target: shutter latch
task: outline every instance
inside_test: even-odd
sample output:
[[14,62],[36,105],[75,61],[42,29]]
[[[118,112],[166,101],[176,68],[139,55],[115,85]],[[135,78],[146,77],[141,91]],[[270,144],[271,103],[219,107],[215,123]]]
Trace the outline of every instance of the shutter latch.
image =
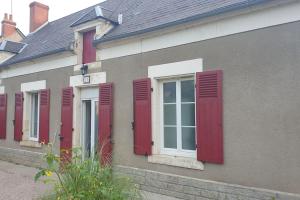
[[133,131],[135,127],[135,123],[133,122],[131,122],[132,129]]

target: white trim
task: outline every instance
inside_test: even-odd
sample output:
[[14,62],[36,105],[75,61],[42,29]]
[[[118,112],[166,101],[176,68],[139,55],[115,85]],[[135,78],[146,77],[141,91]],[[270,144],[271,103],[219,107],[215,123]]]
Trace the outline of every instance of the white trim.
[[35,30],[34,31],[29,33],[27,36],[29,36],[37,32],[46,26],[49,22],[47,20],[45,23],[40,26]]
[[97,16],[99,17],[99,16],[103,17],[103,15],[102,8],[99,6],[95,6],[95,8],[94,8]]
[[53,56],[45,58],[39,61],[33,60],[29,62],[23,62],[10,67],[11,68],[6,68],[2,70],[0,74],[0,78],[7,78],[14,77],[22,75],[30,74],[49,70],[61,68],[74,65],[77,64],[77,56],[72,55],[64,56],[60,57],[59,55],[55,54],[53,54]]
[[204,165],[203,163],[198,161],[194,158],[190,158],[177,156],[163,155],[151,155],[153,156],[148,156],[148,162],[153,163],[168,165],[173,166],[186,168],[193,169],[204,170]]
[[0,94],[4,94],[5,92],[5,86],[0,86]]
[[151,78],[160,78],[174,76],[188,74],[193,74],[197,72],[201,72],[203,69],[203,59],[199,58],[199,59],[190,60],[177,62],[159,65],[149,66],[148,69],[148,77]]
[[153,156],[148,156],[148,162],[163,164],[202,170],[204,169],[203,163],[196,160],[196,156],[192,158],[185,155],[185,157],[166,155],[162,155],[161,147],[163,143],[161,138],[162,130],[161,132],[162,122],[162,118],[161,113],[162,107],[161,100],[162,96],[160,88],[160,83],[162,79],[170,78],[187,77],[194,76],[196,72],[203,72],[203,61],[200,57],[199,59],[189,60],[178,62],[159,65],[151,66],[148,67],[148,77],[151,78],[151,85],[154,91],[151,93],[152,105],[151,103],[152,119],[152,139],[154,142],[153,148],[152,146]]
[[36,91],[44,89],[46,89],[46,80],[40,80],[42,81],[38,81],[23,83],[21,85],[21,91],[24,92]]
[[41,148],[42,146],[42,144],[37,141],[31,140],[23,140],[21,141],[20,142],[20,146],[35,148]]
[[4,50],[7,42],[7,40],[3,40],[0,46],[0,49],[1,51]]
[[102,47],[99,54],[102,60],[137,54],[151,51],[200,41],[244,32],[287,23],[298,21],[300,20],[300,1],[295,1],[297,2],[280,5],[254,11],[248,10],[248,13],[226,18],[211,22],[198,25],[191,27],[182,27],[182,29],[169,33],[156,36],[149,38],[144,38],[126,43],[113,46],[106,48]]
[[83,81],[83,76],[81,75],[71,76],[70,79],[70,86],[75,87],[89,87],[95,85],[97,85],[101,83],[105,83],[106,81],[106,72],[97,72],[99,73],[86,74],[90,76],[90,83],[88,84],[84,84]]
[[[187,126],[182,126],[181,111],[181,81],[188,80],[193,80],[194,82],[194,76],[186,78],[180,78],[165,80],[160,81],[159,85],[160,93],[160,104],[161,109],[160,110],[160,121],[162,122],[160,126],[160,137],[161,141],[160,152],[162,154],[174,156],[178,156],[189,157],[196,159],[196,149],[194,150],[186,150],[182,149],[182,132],[181,128]],[[169,148],[165,148],[164,145],[164,127],[167,126],[163,123],[164,121],[164,110],[163,89],[163,84],[168,82],[174,82],[176,85],[176,100],[175,104],[176,108],[176,125],[174,125],[174,129],[176,126],[177,138],[176,149]],[[190,126],[195,128],[195,124],[194,126]],[[195,104],[195,99],[193,103]]]

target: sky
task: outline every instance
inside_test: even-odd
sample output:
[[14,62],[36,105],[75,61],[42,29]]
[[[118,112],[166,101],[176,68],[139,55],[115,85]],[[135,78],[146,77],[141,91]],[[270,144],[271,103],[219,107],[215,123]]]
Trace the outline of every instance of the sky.
[[[104,1],[105,0],[36,0],[37,1],[46,5],[50,6],[49,13],[49,21],[55,20],[72,13]],[[13,10],[12,9],[13,15],[13,20],[17,23],[17,27],[26,35],[28,34],[29,30],[29,14],[30,12],[29,8],[29,4],[35,0],[16,0],[12,0]],[[11,0],[1,0],[0,11],[0,20],[2,21],[4,17],[4,13],[11,13]]]

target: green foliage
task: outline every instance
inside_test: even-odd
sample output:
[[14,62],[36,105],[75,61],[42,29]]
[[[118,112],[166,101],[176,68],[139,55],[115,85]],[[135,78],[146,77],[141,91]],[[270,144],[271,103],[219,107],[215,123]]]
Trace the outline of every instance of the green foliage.
[[132,180],[126,177],[119,177],[113,175],[111,167],[101,165],[98,158],[91,158],[83,160],[79,149],[72,149],[73,156],[72,160],[68,162],[61,162],[60,158],[53,153],[51,143],[49,149],[45,156],[47,167],[42,169],[36,174],[35,179],[36,181],[45,176],[44,183],[54,182],[54,194],[43,198],[44,199],[69,200],[115,200],[136,199],[140,199],[140,195],[136,185],[134,184]]

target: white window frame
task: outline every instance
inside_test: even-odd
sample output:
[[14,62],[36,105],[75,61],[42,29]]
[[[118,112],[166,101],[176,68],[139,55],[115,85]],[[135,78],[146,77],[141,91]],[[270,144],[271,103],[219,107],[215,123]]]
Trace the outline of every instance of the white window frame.
[[[35,141],[39,141],[39,132],[40,132],[39,128],[39,124],[40,108],[40,92],[38,91],[31,91],[33,92],[29,92],[30,98],[30,121],[29,136],[29,140]],[[33,137],[33,128],[34,124],[33,117],[33,95],[36,94],[38,95],[37,114],[37,137]]]
[[[24,100],[23,105],[24,103],[23,112],[23,133],[22,140],[20,143],[21,146],[33,147],[40,148],[41,144],[38,142],[39,138],[39,120],[40,108],[38,107],[38,129],[37,138],[31,137],[32,122],[31,121],[32,101],[32,93],[39,93],[39,100],[40,102],[40,90],[46,89],[46,80],[41,80],[37,81],[21,83],[21,90],[24,94]],[[41,106],[39,101],[37,106]]]
[[160,81],[175,78],[183,78],[195,76],[196,72],[203,72],[203,58],[197,58],[199,59],[187,60],[178,62],[156,65],[148,67],[148,76],[151,80],[151,84],[153,91],[151,94],[152,128],[152,141],[154,141],[152,148],[152,155],[148,157],[148,162],[153,163],[167,165],[200,170],[204,170],[204,164],[200,161],[198,161],[195,157],[191,157],[180,155],[168,155],[163,153],[161,149],[162,140],[161,139],[161,115],[160,111],[161,107],[160,95]]
[[[179,77],[168,79],[162,79],[159,84],[160,84],[160,93],[159,97],[160,105],[160,121],[162,122],[160,127],[161,145],[161,154],[176,156],[180,156],[187,157],[196,158],[196,149],[194,150],[186,150],[182,149],[182,132],[181,127],[182,129],[181,122],[181,103],[182,103],[180,99],[181,97],[181,81],[190,80],[196,81],[194,76],[188,76],[186,77]],[[167,148],[164,147],[164,117],[163,86],[164,83],[168,83],[169,82],[175,82],[176,84],[176,114],[177,118],[176,119],[177,139],[177,149]],[[192,127],[196,128],[196,125]],[[194,100],[194,105],[195,103],[195,98]],[[195,94],[195,90],[194,88],[194,92]],[[196,134],[195,132],[195,136],[196,138]],[[196,115],[195,118],[196,120]]]

